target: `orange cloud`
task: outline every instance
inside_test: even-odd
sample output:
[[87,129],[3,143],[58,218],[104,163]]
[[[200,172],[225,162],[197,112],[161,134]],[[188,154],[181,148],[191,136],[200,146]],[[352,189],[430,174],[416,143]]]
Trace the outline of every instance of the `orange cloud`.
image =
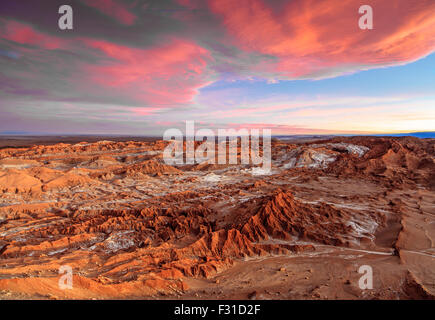
[[323,0],[279,0],[267,3],[261,0],[209,0],[210,8],[221,20],[227,31],[233,38],[233,43],[245,51],[267,55],[276,60],[263,66],[270,73],[276,73],[284,78],[310,77],[315,78],[386,65],[404,63],[415,60],[432,52],[435,48],[435,2],[431,0],[412,1],[404,0],[391,1],[371,0],[363,2],[372,6],[374,14],[374,30],[360,30],[358,24],[361,1]]

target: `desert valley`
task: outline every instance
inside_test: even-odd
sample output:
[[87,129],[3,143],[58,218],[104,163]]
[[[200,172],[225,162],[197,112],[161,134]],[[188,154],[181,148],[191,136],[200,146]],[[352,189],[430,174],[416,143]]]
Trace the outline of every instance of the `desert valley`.
[[[58,143],[0,148],[0,299],[433,299],[435,295],[435,139],[376,137],[334,137],[309,141],[272,139],[272,173],[267,175],[254,165],[227,165],[203,163],[174,166],[164,164],[162,153],[168,142],[153,139],[146,141],[109,141]],[[373,289],[361,290],[358,284],[361,274],[357,271],[362,264],[373,268]],[[73,273],[73,288],[59,289],[59,268],[69,266]]]

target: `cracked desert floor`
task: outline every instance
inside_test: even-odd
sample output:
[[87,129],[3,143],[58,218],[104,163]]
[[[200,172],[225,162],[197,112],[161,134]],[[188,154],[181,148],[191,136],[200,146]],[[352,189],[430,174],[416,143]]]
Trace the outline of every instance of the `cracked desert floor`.
[[[364,137],[339,137],[317,140],[272,140],[272,173],[265,176],[260,168],[250,165],[216,165],[205,163],[171,166],[165,164],[162,155],[167,142],[150,139],[146,141],[100,141],[2,146],[0,154],[0,299],[433,299],[435,295],[435,139]],[[373,289],[360,290],[358,269],[365,264],[373,268]],[[73,289],[59,288],[59,267],[67,265],[73,269]]]

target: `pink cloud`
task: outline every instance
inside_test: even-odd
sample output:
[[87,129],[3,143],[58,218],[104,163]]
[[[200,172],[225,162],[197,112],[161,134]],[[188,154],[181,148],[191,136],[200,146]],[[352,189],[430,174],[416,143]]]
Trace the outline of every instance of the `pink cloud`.
[[104,41],[83,39],[84,43],[90,47],[96,49],[105,54],[106,64],[86,66],[86,74],[98,85],[114,90],[118,90],[141,102],[154,104],[165,107],[191,102],[199,89],[209,83],[208,76],[207,63],[212,59],[210,53],[205,49],[192,42],[177,39],[173,39],[164,44],[146,49],[133,48]]
[[272,133],[272,136],[281,135],[306,134],[363,134],[370,133],[369,131],[347,130],[334,130],[326,129],[310,128],[301,126],[293,125],[280,124],[262,123],[231,123],[224,125],[228,128],[232,128],[236,130],[243,129],[251,130],[252,129],[258,129],[261,135],[263,129],[271,129]]
[[159,126],[174,126],[178,124],[177,122],[173,121],[156,121],[155,124]]
[[53,36],[47,35],[33,28],[31,25],[11,20],[1,20],[2,24],[0,27],[0,38],[15,42],[24,45],[29,45],[49,50],[58,49],[65,46],[65,41],[59,38]]
[[232,37],[232,43],[247,52],[265,54],[277,58],[277,62],[269,63],[260,66],[272,74],[278,74],[285,78],[295,78],[319,74],[328,75],[383,65],[405,63],[415,60],[432,52],[435,48],[435,2],[431,0],[422,0],[417,3],[406,0],[399,0],[393,3],[380,0],[373,0],[366,2],[374,8],[374,30],[361,30],[358,26],[360,1],[322,0],[279,0],[267,3],[261,0],[209,0],[210,8],[221,20],[227,31]]
[[160,108],[149,108],[144,107],[140,108],[134,108],[132,109],[133,113],[137,114],[138,115],[150,115],[154,113],[156,111],[160,110]]
[[[168,108],[191,102],[197,94],[200,88],[209,84],[212,73],[207,67],[208,63],[213,60],[209,51],[193,42],[185,40],[172,38],[162,44],[147,48],[136,48],[101,40],[86,38],[76,38],[68,40],[48,35],[35,29],[30,25],[10,20],[2,20],[0,26],[0,38],[21,44],[49,50],[61,48],[67,48],[74,50],[86,48],[96,50],[100,63],[96,65],[90,65],[86,63],[79,63],[76,68],[84,71],[79,86],[86,86],[97,85],[104,90],[108,90],[125,100],[156,105],[160,108]],[[149,114],[150,110],[138,109],[134,113],[144,115]]]
[[104,14],[116,20],[122,24],[127,25],[133,25],[137,18],[134,14],[130,12],[128,7],[120,3],[115,0],[81,0],[81,2],[88,6],[92,7],[98,10]]

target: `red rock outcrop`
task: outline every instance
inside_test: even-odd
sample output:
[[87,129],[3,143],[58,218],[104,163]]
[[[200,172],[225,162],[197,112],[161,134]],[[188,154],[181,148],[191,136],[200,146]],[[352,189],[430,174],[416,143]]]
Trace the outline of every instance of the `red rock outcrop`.
[[265,199],[257,214],[251,217],[243,226],[241,230],[248,238],[256,241],[267,240],[270,238],[290,240],[295,237],[302,240],[311,240],[327,244],[338,245],[342,245],[346,242],[339,235],[346,235],[353,229],[348,225],[346,226],[344,222],[348,220],[345,213],[327,204],[323,204],[316,206],[304,204],[294,199],[293,195],[289,192],[284,192],[278,188],[275,194]]

